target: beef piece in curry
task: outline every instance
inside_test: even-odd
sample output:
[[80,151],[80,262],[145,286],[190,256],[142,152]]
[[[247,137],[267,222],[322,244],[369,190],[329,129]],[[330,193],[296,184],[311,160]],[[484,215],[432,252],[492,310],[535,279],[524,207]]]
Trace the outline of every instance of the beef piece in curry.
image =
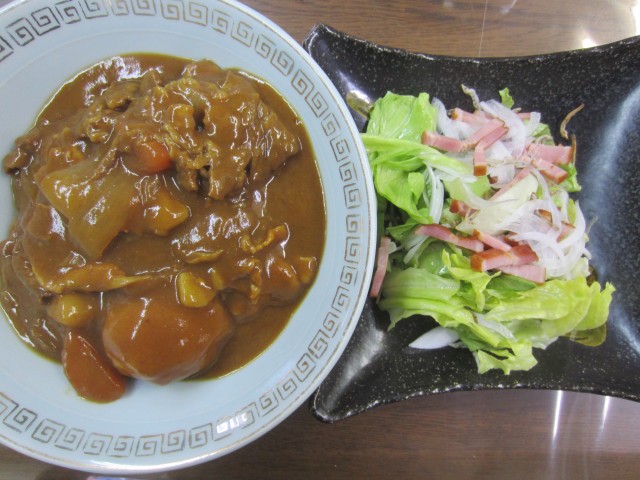
[[1,302],[18,335],[38,352],[62,362],[67,377],[80,396],[100,402],[115,400],[125,392],[128,376],[161,384],[204,375],[218,376],[238,368],[263,351],[278,335],[314,279],[325,239],[324,205],[318,172],[304,127],[286,102],[268,85],[244,73],[224,70],[211,62],[152,55],[128,55],[103,61],[66,83],[47,106],[32,129],[16,141],[14,150],[4,158],[4,169],[11,177],[18,216],[1,248]]

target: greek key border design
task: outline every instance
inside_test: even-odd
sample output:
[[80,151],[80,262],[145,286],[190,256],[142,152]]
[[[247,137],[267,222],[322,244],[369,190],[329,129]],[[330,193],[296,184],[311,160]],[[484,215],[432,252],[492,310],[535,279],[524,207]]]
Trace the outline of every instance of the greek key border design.
[[253,424],[259,419],[273,414],[310,379],[318,364],[331,350],[331,343],[340,327],[343,316],[356,301],[358,272],[354,265],[361,260],[363,220],[356,210],[362,206],[364,196],[356,182],[358,168],[349,157],[354,148],[346,135],[341,131],[342,125],[330,110],[328,101],[286,50],[278,49],[275,41],[219,7],[196,0],[60,0],[46,7],[35,10],[8,24],[0,25],[0,64],[23,49],[36,44],[54,32],[85,22],[92,22],[109,16],[157,16],[169,21],[187,22],[232,39],[241,48],[250,49],[265,60],[265,64],[289,80],[292,87],[319,120],[339,168],[345,205],[352,213],[346,219],[347,236],[344,246],[343,265],[339,284],[319,330],[293,368],[272,390],[264,392],[258,399],[233,414],[192,428],[135,437],[128,435],[109,435],[63,424],[20,405],[0,391],[0,428],[26,436],[43,445],[52,445],[59,450],[79,452],[89,457],[110,457],[116,459],[172,454],[189,449],[202,449],[240,432]]

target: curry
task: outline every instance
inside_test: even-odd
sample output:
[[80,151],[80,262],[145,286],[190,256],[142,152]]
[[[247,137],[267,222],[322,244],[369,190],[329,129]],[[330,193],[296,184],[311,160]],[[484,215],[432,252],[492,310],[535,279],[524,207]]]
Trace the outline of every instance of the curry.
[[16,140],[14,149],[4,159],[4,170],[10,175],[18,215],[1,249],[1,303],[17,334],[36,351],[61,363],[69,382],[82,397],[99,402],[113,401],[125,393],[130,377],[160,384],[204,376],[214,378],[239,368],[260,354],[278,336],[314,280],[322,254],[326,230],[323,194],[317,166],[304,126],[287,102],[266,83],[243,72],[222,69],[210,61],[194,61],[166,56],[142,54],[114,57],[91,67],[65,84],[45,107],[32,129]]

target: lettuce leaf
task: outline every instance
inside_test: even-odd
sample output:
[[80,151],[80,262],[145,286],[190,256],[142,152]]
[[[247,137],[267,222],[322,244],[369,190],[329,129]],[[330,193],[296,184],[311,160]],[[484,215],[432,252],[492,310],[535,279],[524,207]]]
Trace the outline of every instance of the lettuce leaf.
[[[441,254],[447,274],[440,275],[421,268],[392,268],[383,286],[383,296],[379,306],[391,313],[391,328],[400,320],[417,314],[430,316],[443,327],[454,329],[458,334],[462,343],[473,352],[480,373],[493,368],[501,369],[506,375],[513,370],[529,369],[536,364],[533,348],[545,348],[561,336],[575,337],[586,343],[597,337],[600,341],[604,339],[599,329],[606,321],[614,287],[607,283],[602,291],[597,283],[589,285],[584,277],[567,280],[552,280],[540,285],[498,273],[493,275],[472,270],[466,257],[441,248]],[[502,294],[509,282],[516,287],[508,295]]]
[[412,171],[420,169],[427,165],[454,175],[471,177],[473,173],[472,166],[448,156],[429,146],[400,139],[393,139],[368,133],[360,134],[369,156],[369,161],[372,166],[384,165],[405,171]]
[[509,88],[505,88],[501,90],[500,89],[499,94],[501,98],[501,103],[507,107],[511,109],[514,105],[514,101],[510,94]]
[[[432,223],[432,219],[429,214],[429,210],[422,200],[422,192],[421,188],[424,188],[424,181],[421,174],[413,172],[406,172],[399,169],[390,168],[383,165],[379,165],[374,168],[374,185],[379,196],[384,198],[408,214],[411,218],[420,223]],[[416,184],[416,175],[420,177],[419,181]]]
[[370,114],[367,129],[367,133],[383,137],[404,140],[411,142],[420,142],[423,133],[426,129],[435,130],[437,115],[435,109],[430,103],[428,94],[422,93],[417,96],[400,95],[389,92],[383,98],[376,103]]

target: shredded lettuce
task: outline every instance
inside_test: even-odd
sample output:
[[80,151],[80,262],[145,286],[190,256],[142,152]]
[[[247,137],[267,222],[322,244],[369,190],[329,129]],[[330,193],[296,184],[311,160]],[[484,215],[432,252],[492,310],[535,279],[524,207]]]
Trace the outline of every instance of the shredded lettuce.
[[[459,156],[448,154],[420,143],[425,130],[436,132],[438,115],[425,92],[415,97],[389,93],[377,101],[371,112],[366,132],[362,136],[370,161],[376,189],[383,207],[379,209],[380,223],[386,233],[401,245],[402,250],[391,255],[378,306],[389,313],[391,330],[399,321],[414,315],[430,316],[442,327],[456,331],[457,345],[466,347],[475,358],[479,373],[498,368],[508,375],[512,371],[529,369],[537,364],[533,349],[543,349],[562,336],[592,347],[604,341],[609,310],[615,288],[609,282],[602,286],[583,275],[549,278],[542,284],[498,271],[476,271],[471,267],[470,252],[444,241],[413,234],[417,226],[435,222],[429,213],[432,202],[436,201],[426,178],[433,180],[434,171],[445,190],[444,209],[439,223],[451,228],[455,223],[464,232],[462,218],[447,209],[453,199],[468,202],[487,200],[494,190],[487,175],[474,177],[472,166]],[[563,202],[568,221],[576,218],[576,204],[565,196],[555,194],[557,190],[572,192],[579,190],[576,168],[571,164],[565,167],[570,175],[561,185],[552,187],[553,201]],[[505,219],[537,190],[522,182],[518,188],[528,188],[525,195],[513,206],[494,207]],[[502,104],[511,109],[515,103],[507,88],[499,92]],[[532,136],[545,139],[550,136],[548,125],[539,123]],[[433,169],[431,178],[425,175],[426,167]]]

